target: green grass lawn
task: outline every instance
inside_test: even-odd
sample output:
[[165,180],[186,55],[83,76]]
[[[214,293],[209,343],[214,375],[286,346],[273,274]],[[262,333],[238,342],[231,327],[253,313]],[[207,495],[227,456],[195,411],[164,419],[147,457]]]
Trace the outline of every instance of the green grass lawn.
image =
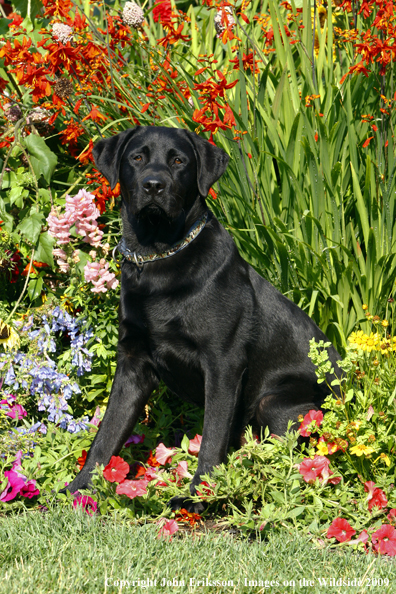
[[[319,592],[323,593],[352,592],[396,592],[396,564],[393,559],[358,553],[348,549],[334,551],[328,548],[318,549],[307,537],[287,531],[272,534],[268,540],[248,542],[224,531],[220,533],[209,532],[195,536],[177,533],[170,542],[157,539],[158,526],[153,525],[135,526],[125,521],[91,517],[79,512],[56,508],[48,513],[33,512],[0,518],[0,593],[36,594],[45,593],[74,593],[165,592],[231,592],[256,593]],[[337,584],[339,579],[347,580],[360,579],[365,584],[357,587]],[[210,582],[225,581],[231,585],[206,585],[206,577]],[[389,585],[376,585],[375,580],[389,580]],[[156,580],[156,584],[146,588],[145,580]],[[320,585],[320,579],[328,582],[327,586]],[[295,586],[282,584],[294,580]],[[249,584],[249,580],[256,580],[259,585]],[[267,587],[260,583],[268,580]],[[174,578],[180,585],[173,585]],[[127,582],[122,587],[120,580]]]

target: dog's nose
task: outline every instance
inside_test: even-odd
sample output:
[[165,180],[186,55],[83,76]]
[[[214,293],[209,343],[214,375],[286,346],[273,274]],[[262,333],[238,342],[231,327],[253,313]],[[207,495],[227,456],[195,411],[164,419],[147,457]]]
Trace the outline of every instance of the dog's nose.
[[148,177],[143,180],[143,187],[146,193],[153,195],[157,195],[161,193],[164,189],[166,185],[164,181],[158,178],[152,177]]

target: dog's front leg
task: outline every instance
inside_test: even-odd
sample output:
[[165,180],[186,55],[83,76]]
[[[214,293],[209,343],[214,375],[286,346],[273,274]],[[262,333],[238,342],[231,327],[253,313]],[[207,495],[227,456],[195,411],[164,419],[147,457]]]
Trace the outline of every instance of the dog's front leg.
[[[198,467],[190,485],[190,494],[196,495],[196,487],[200,484],[202,475],[210,473],[213,468],[225,461],[230,443],[241,391],[242,379],[241,373],[239,382],[231,372],[227,379],[221,372],[210,377],[211,381],[207,381],[205,387],[205,411],[203,432],[201,446],[198,458]],[[187,498],[175,496],[171,499],[169,504],[173,510],[184,508],[190,512],[200,513],[205,507],[200,503],[194,503]]]
[[101,424],[88,453],[84,467],[72,482],[62,492],[67,490],[72,493],[89,486],[92,471],[98,463],[107,465],[112,455],[118,454],[126,440],[130,435],[153,390],[157,387],[158,381],[147,359],[134,357],[122,352],[119,355],[117,367],[107,409]]

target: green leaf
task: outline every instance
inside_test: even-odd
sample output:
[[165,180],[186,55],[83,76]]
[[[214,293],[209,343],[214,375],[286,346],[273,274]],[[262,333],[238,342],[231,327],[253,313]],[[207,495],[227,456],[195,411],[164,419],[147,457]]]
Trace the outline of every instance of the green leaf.
[[43,175],[48,184],[49,183],[58,161],[57,156],[49,148],[42,137],[34,134],[31,134],[24,139],[24,142],[29,152],[33,169],[36,176],[38,178]]
[[300,515],[305,511],[305,506],[300,506],[293,509],[288,512],[287,517],[292,518],[298,517]]
[[39,236],[44,220],[43,214],[39,212],[40,213],[34,213],[28,216],[21,221],[17,228],[24,237],[31,243],[35,245]]
[[28,10],[29,2],[26,0],[14,0],[13,3],[14,7],[18,10],[23,18],[29,16],[33,22],[33,20],[39,13],[42,7],[42,2],[39,0],[31,0],[30,5],[30,13],[28,16]]
[[27,291],[30,298],[33,301],[38,297],[41,295],[42,288],[43,284],[43,280],[42,277],[38,277],[40,278],[30,280]]
[[9,25],[13,22],[12,19],[2,18],[0,20],[0,35],[4,35],[9,32]]
[[45,263],[54,268],[53,252],[52,253],[55,240],[48,232],[40,233],[38,247],[35,256],[35,261]]
[[181,449],[185,452],[187,453],[188,451],[190,441],[187,436],[186,433],[183,437],[181,444]]

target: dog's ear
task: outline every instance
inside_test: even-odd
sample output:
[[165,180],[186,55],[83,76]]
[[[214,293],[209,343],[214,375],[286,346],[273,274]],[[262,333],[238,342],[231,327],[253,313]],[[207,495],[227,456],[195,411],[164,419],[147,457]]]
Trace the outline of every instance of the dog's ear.
[[212,185],[219,179],[226,169],[229,161],[229,155],[220,148],[212,144],[208,141],[200,137],[196,134],[186,130],[186,133],[193,146],[197,159],[197,182],[200,195],[206,198]]
[[119,178],[119,173],[121,158],[126,147],[138,127],[134,127],[111,137],[99,140],[95,145],[92,152],[97,169],[104,175],[109,182],[112,190],[113,190],[117,183]]

